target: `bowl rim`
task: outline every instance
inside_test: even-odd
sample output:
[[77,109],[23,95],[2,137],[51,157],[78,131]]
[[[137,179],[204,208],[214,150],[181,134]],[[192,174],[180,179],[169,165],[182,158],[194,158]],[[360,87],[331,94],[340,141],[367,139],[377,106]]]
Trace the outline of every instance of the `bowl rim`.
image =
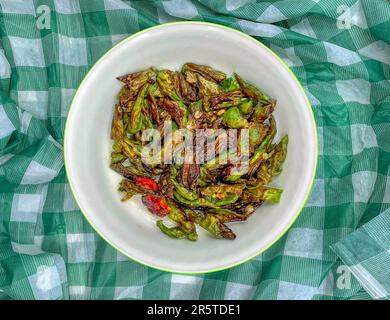
[[[145,266],[161,271],[179,274],[203,274],[221,271],[238,266],[254,258],[263,253],[283,237],[295,222],[301,213],[305,205],[312,190],[316,174],[318,162],[318,134],[317,125],[311,103],[301,83],[291,69],[275,52],[260,41],[253,37],[241,31],[228,26],[222,25],[215,22],[195,21],[180,21],[165,23],[143,29],[121,40],[101,56],[94,64],[86,74],[78,86],[71,102],[66,118],[64,132],[63,148],[64,162],[66,178],[68,182],[70,190],[78,206],[84,217],[92,227],[96,233],[112,247],[116,250],[132,260],[137,262]],[[291,74],[301,90],[309,108],[314,127],[315,159],[312,178],[306,196],[291,222],[278,236],[265,247],[255,254],[236,263],[230,264],[226,266],[217,268],[197,271],[184,271],[167,268],[158,267],[133,257],[119,248],[102,234],[89,219],[80,206],[77,196],[73,190],[71,181],[69,177],[66,157],[67,143],[67,131],[69,115],[71,111],[79,91],[83,84],[88,78],[95,68],[110,52],[123,43],[143,33],[146,33],[154,29],[161,28],[173,25],[185,25],[193,24],[215,27],[239,34],[261,46],[269,53],[275,57],[287,71]]]

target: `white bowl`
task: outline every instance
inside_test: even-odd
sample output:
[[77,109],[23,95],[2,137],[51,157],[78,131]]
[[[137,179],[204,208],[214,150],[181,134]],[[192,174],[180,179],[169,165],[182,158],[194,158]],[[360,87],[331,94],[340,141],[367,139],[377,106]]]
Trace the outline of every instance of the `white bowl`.
[[[285,233],[298,216],[309,194],[314,178],[317,159],[317,139],[315,122],[310,104],[299,82],[287,66],[268,48],[254,39],[238,31],[219,25],[197,22],[167,24],[144,30],[122,41],[103,56],[90,71],[82,82],[73,100],[66,123],[64,149],[67,174],[70,185],[79,207],[95,230],[110,244],[122,253],[139,262],[161,270],[185,273],[196,273],[216,271],[237,265],[254,257],[268,248]],[[289,137],[288,153],[282,174],[271,184],[284,189],[281,202],[277,204],[264,204],[252,215],[248,221],[229,225],[238,236],[235,240],[216,240],[199,229],[199,239],[195,242],[173,239],[161,233],[155,225],[155,219],[142,204],[139,198],[122,203],[117,188],[121,177],[108,167],[111,147],[110,130],[113,109],[121,83],[116,80],[117,76],[154,66],[160,68],[179,69],[186,61],[209,65],[230,75],[234,71],[278,101],[275,113],[278,131],[277,139],[287,133]]]

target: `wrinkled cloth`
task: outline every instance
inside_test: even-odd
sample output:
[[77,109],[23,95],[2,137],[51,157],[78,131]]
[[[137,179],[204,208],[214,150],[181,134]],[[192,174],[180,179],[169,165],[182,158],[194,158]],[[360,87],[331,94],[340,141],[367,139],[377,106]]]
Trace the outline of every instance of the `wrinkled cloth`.
[[331,246],[359,281],[367,292],[375,299],[390,299],[390,238],[389,234],[390,226],[390,210],[387,210],[376,217],[342,240]]
[[[370,299],[369,295],[347,266],[356,262],[345,259],[347,251],[339,249],[341,260],[331,247],[339,248],[344,238],[390,207],[390,44],[390,4],[382,0],[304,0],[270,1],[236,0],[197,1],[183,0],[151,1],[91,0],[0,0],[0,183],[0,299]],[[267,45],[287,63],[301,82],[311,102],[318,128],[319,146],[318,169],[311,194],[301,214],[288,233],[263,254],[239,266],[211,274],[189,275],[173,274],[148,268],[120,254],[97,235],[84,218],[71,194],[64,170],[63,147],[64,126],[72,97],[85,74],[104,53],[119,41],[136,32],[151,26],[179,20],[197,20],[218,23],[243,31]],[[369,230],[370,236],[381,238],[386,231],[375,223]],[[388,269],[388,264],[377,268]]]

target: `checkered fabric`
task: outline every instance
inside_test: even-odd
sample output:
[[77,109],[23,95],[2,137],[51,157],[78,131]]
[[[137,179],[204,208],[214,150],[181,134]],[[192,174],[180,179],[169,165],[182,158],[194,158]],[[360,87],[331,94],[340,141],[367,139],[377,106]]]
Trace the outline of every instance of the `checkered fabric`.
[[[180,0],[152,1],[86,0],[0,0],[0,299],[367,299],[371,298],[348,267],[366,264],[375,259],[378,274],[389,267],[389,256],[383,251],[370,258],[361,253],[350,260],[340,246],[354,243],[345,237],[390,207],[390,32],[390,3],[385,0],[294,0],[278,1],[232,0],[200,1]],[[262,255],[239,266],[220,272],[201,275],[181,275],[158,271],[144,266],[120,254],[98,236],[83,217],[70,191],[64,170],[62,145],[65,121],[71,100],[80,82],[98,58],[120,40],[147,27],[177,20],[199,20],[223,24],[242,31],[260,40],[277,53],[291,68],[303,85],[311,101],[318,127],[319,139],[319,163],[312,193],[302,213],[288,233]],[[384,250],[389,248],[388,230],[377,224],[371,224],[362,231],[368,246],[379,236]],[[329,247],[335,243],[341,258]],[[379,276],[377,282],[385,286]]]
[[336,244],[332,245],[332,247],[342,260],[348,267],[370,295],[377,299],[390,299],[390,238],[389,234],[390,226],[390,208]]

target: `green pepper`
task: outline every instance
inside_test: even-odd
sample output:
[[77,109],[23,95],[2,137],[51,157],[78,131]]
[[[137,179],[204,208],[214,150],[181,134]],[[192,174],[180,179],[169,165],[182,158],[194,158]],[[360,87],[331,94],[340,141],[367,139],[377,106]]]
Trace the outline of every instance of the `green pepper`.
[[[277,144],[272,144],[276,133],[276,122],[272,114],[277,103],[254,86],[235,74],[228,79],[224,73],[207,66],[186,62],[181,71],[159,70],[153,68],[119,77],[125,85],[119,93],[111,128],[111,136],[114,141],[111,154],[110,167],[124,177],[120,184],[120,190],[123,194],[123,201],[130,199],[134,195],[142,195],[143,204],[152,212],[160,216],[165,216],[177,224],[173,227],[169,227],[161,220],[155,223],[164,234],[174,238],[186,238],[194,242],[198,237],[196,223],[217,238],[235,239],[235,234],[223,223],[235,221],[245,221],[264,201],[279,202],[282,194],[282,189],[267,187],[274,177],[280,173],[287,154],[288,136],[283,137]],[[192,167],[188,164],[178,163],[176,157],[181,141],[177,135],[167,135],[165,122],[172,122],[172,133],[181,128],[190,129],[195,135],[193,142],[198,138],[198,129],[208,129],[217,130],[221,128],[241,129],[237,137],[229,134],[228,147],[222,139],[215,140],[216,155],[211,160],[209,154],[203,154],[207,157],[206,163]],[[141,130],[156,128],[163,137],[161,151],[162,158],[169,153],[174,153],[174,162],[170,164],[143,164],[141,151],[145,143],[141,139]],[[211,144],[207,139],[207,153],[209,153]],[[154,188],[145,177],[154,180]]]
[[232,77],[226,78],[226,79],[220,82],[220,86],[222,90],[226,92],[238,90],[240,87],[234,76]]
[[199,187],[203,187],[207,186],[207,182],[205,181],[200,177],[198,177],[197,182],[197,183]]
[[275,101],[272,101],[270,104],[263,106],[259,104],[254,107],[254,109],[253,113],[251,117],[251,121],[257,123],[261,123],[265,121],[272,113],[274,111],[275,105]]
[[178,192],[174,192],[174,197],[179,203],[192,207],[205,207],[214,208],[218,207],[217,205],[203,198],[199,198],[195,200],[189,200],[180,195]]
[[237,182],[246,172],[246,167],[238,166],[239,167],[233,166],[232,167],[231,165],[230,170],[226,176],[223,179],[228,182]]
[[273,153],[266,163],[263,163],[256,172],[256,176],[259,183],[268,184],[273,179],[271,178],[280,174],[282,170],[282,166],[285,160],[287,152],[288,141],[288,137],[289,136],[285,135],[272,151]]
[[192,114],[196,117],[198,115],[200,116],[202,111],[203,105],[203,100],[201,99],[199,100],[198,100],[189,104],[189,109]]
[[217,218],[220,222],[226,222],[243,221],[247,220],[250,215],[251,214],[239,214],[231,210],[225,209],[223,211],[220,209],[211,209],[207,210],[208,215],[209,214],[213,214],[213,216]]
[[216,217],[211,214],[206,214],[205,218],[199,221],[199,225],[211,234],[217,238],[223,238],[232,240],[235,239],[236,235],[234,234],[232,230],[225,225]]
[[266,102],[267,103],[271,101],[269,97],[254,86],[243,79],[235,73],[234,74],[234,75],[242,91],[250,98],[255,100],[256,101]]
[[269,160],[272,176],[276,176],[280,174],[282,165],[284,163],[287,153],[288,139],[288,135],[285,135],[281,140],[276,146],[274,150],[274,152],[272,156]]
[[164,95],[171,98],[175,100],[177,100],[178,96],[175,90],[175,85],[173,76],[173,72],[169,70],[161,70],[157,72],[156,79],[157,84],[158,84],[161,91]]
[[230,195],[226,195],[223,199],[218,200],[214,200],[214,204],[219,207],[234,203],[239,199],[239,195],[235,194],[228,194]]
[[182,70],[184,73],[188,71],[190,71],[198,74],[212,81],[216,82],[220,82],[226,78],[226,74],[220,71],[214,69],[208,66],[192,63],[187,63],[183,65]]
[[[155,71],[150,68],[145,70],[133,73],[118,77],[117,79],[125,83],[129,93],[133,96],[137,94],[140,89],[141,88],[155,75]],[[123,90],[122,95],[124,92]]]
[[254,187],[249,187],[247,188],[250,193],[258,200],[269,201],[276,203],[280,202],[281,195],[283,191],[282,189],[274,188],[263,186],[256,186]]
[[152,97],[156,99],[158,98],[162,98],[163,96],[162,92],[161,92],[160,88],[157,83],[155,83],[149,86],[149,90],[148,92]]
[[141,130],[142,126],[142,118],[143,120],[142,110],[144,102],[145,93],[146,93],[148,88],[148,84],[145,84],[141,89],[137,96],[135,102],[132,107],[131,114],[131,118],[130,116],[128,127],[128,131],[130,134],[134,134]]
[[114,164],[122,161],[126,159],[126,158],[123,154],[119,153],[112,153],[111,156],[111,164]]
[[245,100],[239,105],[239,109],[242,114],[246,115],[251,113],[253,109],[253,101],[251,100]]
[[208,161],[204,164],[203,163],[202,168],[209,170],[213,170],[217,169],[222,166],[226,164],[229,156],[233,153],[233,151],[229,149],[228,151],[225,151],[220,154],[212,159]]
[[122,141],[120,140],[115,140],[112,147],[113,152],[118,153],[120,153],[122,150]]
[[114,115],[112,120],[111,129],[111,139],[116,140],[122,139],[125,134],[125,129],[123,118],[124,120],[124,113],[122,107],[119,106],[121,105],[116,105],[114,112]]
[[226,126],[230,128],[236,129],[243,128],[247,127],[248,123],[246,119],[242,116],[238,108],[236,107],[231,107],[224,113],[223,117],[223,121]]
[[221,93],[221,90],[218,84],[205,78],[198,74],[197,73],[197,77],[198,85],[199,95],[203,98],[207,96],[210,96]]
[[256,123],[250,123],[249,126],[249,147],[252,152],[263,140],[267,134],[267,130],[263,125]]
[[181,210],[176,206],[172,200],[166,200],[170,208],[168,216],[171,220],[179,224],[180,228],[184,231],[188,239],[193,241],[197,239],[197,235],[195,226],[193,222],[188,220],[182,210]]
[[229,209],[223,208],[209,208],[211,209],[207,209],[207,213],[218,214],[225,214],[227,215],[236,213],[234,211]]
[[251,158],[250,157],[249,163],[248,176],[250,176],[254,174],[259,167],[261,163],[269,158],[269,153],[268,155],[267,150],[268,148],[271,143],[272,135],[268,135],[263,141],[260,145],[255,151]]
[[199,195],[187,189],[176,181],[172,179],[172,181],[178,194],[179,194],[186,199],[192,201],[197,200],[199,197]]
[[201,189],[200,192],[203,196],[210,196],[221,199],[226,197],[227,195],[232,193],[234,194],[241,195],[241,194],[245,187],[245,183],[241,183],[237,184],[223,184],[211,185]]
[[156,224],[163,233],[173,238],[180,238],[178,239],[186,238],[186,234],[181,228],[177,227],[170,228],[166,226],[165,225],[162,220],[158,220],[156,223]]

